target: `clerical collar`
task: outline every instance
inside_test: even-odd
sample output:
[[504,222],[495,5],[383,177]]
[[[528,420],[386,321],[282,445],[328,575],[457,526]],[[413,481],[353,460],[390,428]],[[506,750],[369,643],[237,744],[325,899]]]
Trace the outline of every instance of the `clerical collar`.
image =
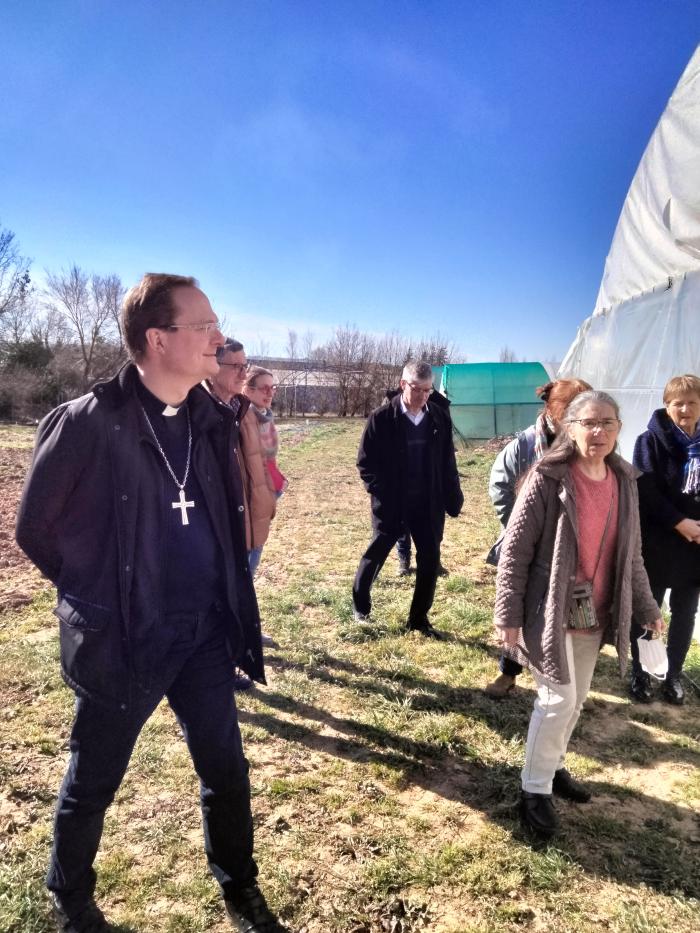
[[137,381],[137,392],[144,407],[150,416],[159,415],[168,418],[174,417],[182,413],[186,410],[186,400],[179,406],[175,407],[165,403],[152,393],[140,379]]

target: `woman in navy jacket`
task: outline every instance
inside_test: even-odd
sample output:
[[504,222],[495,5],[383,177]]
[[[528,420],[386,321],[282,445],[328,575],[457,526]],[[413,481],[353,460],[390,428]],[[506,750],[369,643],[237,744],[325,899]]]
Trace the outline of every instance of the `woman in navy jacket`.
[[[644,561],[654,597],[660,606],[667,588],[671,590],[670,602],[671,616],[667,647],[669,668],[663,690],[664,698],[678,706],[684,702],[684,692],[680,678],[684,662],[691,642],[700,593],[700,378],[692,374],[671,378],[664,390],[664,407],[653,412],[646,431],[637,438],[632,462],[644,473],[638,480]],[[651,702],[652,696],[650,676],[640,667],[637,640],[644,630],[633,623],[631,634],[633,663],[630,690],[632,698],[641,702]]]

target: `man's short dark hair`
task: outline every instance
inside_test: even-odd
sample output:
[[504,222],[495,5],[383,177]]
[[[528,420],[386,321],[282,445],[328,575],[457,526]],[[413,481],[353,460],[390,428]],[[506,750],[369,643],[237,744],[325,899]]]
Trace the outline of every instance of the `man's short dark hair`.
[[223,345],[217,347],[216,354],[217,361],[221,361],[227,353],[233,353],[243,351],[244,347],[242,343],[234,338],[226,337]]
[[137,361],[146,351],[146,330],[155,327],[165,327],[173,322],[174,312],[172,293],[176,288],[187,287],[198,288],[198,281],[193,277],[161,273],[146,273],[140,282],[128,291],[123,302],[121,314],[121,323],[124,342],[131,358]]
[[432,368],[431,364],[423,360],[411,361],[406,362],[403,368],[402,378],[406,381],[414,380],[418,382],[432,382],[433,376]]

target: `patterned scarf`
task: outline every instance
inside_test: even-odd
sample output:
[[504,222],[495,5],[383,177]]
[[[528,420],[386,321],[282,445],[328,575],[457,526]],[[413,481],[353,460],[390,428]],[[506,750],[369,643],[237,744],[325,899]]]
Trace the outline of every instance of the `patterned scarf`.
[[557,432],[550,418],[549,418],[543,410],[538,416],[535,423],[535,440],[534,451],[535,461],[539,461],[548,450],[551,442],[551,437]]
[[260,433],[262,447],[265,457],[269,460],[274,460],[277,455],[279,447],[279,442],[277,430],[274,423],[274,418],[272,410],[259,407],[251,403],[250,408],[254,413],[258,421],[258,426]]
[[677,443],[685,450],[687,458],[684,470],[682,493],[695,496],[700,495],[700,428],[696,429],[695,434],[691,437],[686,432],[671,421],[674,437]]

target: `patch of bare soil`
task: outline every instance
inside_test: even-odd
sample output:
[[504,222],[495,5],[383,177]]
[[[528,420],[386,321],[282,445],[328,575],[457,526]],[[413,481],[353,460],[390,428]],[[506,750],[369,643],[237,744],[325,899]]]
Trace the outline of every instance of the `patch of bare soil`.
[[30,602],[41,578],[37,571],[30,563],[15,542],[14,531],[16,514],[25,476],[31,459],[31,451],[20,449],[0,449],[0,475],[2,479],[0,486],[0,612],[20,607]]

